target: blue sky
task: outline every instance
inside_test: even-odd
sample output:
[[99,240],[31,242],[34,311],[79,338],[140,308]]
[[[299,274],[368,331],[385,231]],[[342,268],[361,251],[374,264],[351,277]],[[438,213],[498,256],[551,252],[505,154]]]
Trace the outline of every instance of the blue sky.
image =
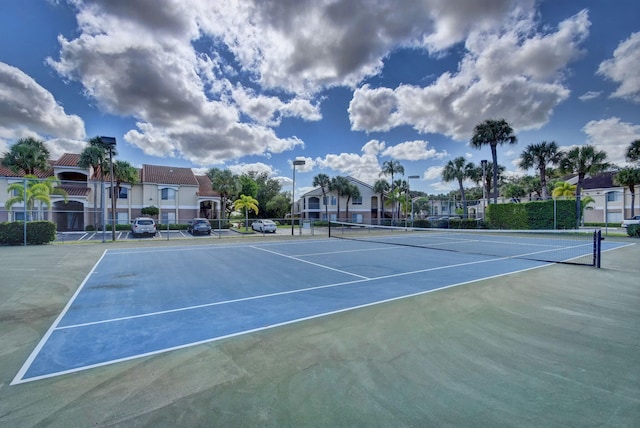
[[306,164],[296,169],[296,193],[310,189],[315,174],[348,175],[373,184],[384,160],[400,160],[406,175],[419,175],[410,182],[411,188],[437,194],[457,187],[455,183],[441,183],[441,167],[449,160],[463,155],[476,164],[491,157],[489,149],[474,150],[468,144],[474,125],[490,118],[504,118],[514,127],[519,144],[498,148],[498,161],[513,174],[521,174],[515,163],[528,144],[554,140],[563,148],[590,143],[607,152],[611,161],[623,165],[625,148],[640,135],[640,3],[636,0],[544,0],[379,0],[374,7],[366,0],[283,0],[279,1],[137,0],[5,0],[0,7],[0,153],[21,137],[32,136],[45,140],[54,158],[65,152],[81,152],[87,139],[97,135],[114,136],[118,143],[119,158],[138,166],[145,164],[184,166],[202,172],[211,167],[263,171],[281,179],[285,190],[291,186],[291,160],[304,157]]

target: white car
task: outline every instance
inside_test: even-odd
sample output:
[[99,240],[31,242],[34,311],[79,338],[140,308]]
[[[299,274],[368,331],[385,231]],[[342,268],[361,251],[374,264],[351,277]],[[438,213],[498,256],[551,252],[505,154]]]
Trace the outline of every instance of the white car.
[[640,215],[636,215],[628,219],[625,219],[621,225],[621,227],[626,228],[627,228],[628,225],[637,224],[635,225],[640,224]]
[[265,233],[265,232],[274,233],[276,232],[277,226],[272,220],[264,220],[260,219],[254,221],[251,226],[254,231]]
[[131,225],[131,231],[134,237],[142,235],[147,234],[151,236],[156,236],[156,225],[155,221],[151,218],[141,217],[134,220]]

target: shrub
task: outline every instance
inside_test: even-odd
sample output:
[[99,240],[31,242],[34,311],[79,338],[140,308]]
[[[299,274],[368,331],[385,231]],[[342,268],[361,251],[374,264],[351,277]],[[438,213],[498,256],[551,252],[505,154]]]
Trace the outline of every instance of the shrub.
[[[35,221],[33,222],[27,222],[27,244],[32,245],[38,245],[50,243],[56,239],[56,224],[48,221]],[[8,222],[0,223],[0,245],[20,245],[24,243],[24,222],[20,221],[18,222]]]
[[627,225],[627,232],[628,236],[633,237],[639,237],[640,239],[640,225],[637,224]]

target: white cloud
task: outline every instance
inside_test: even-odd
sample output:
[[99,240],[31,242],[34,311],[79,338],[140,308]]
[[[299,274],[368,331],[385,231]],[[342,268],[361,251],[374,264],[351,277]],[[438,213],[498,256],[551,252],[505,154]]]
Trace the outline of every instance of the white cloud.
[[604,120],[594,120],[587,123],[582,130],[588,137],[588,143],[608,153],[608,160],[620,165],[626,163],[625,156],[629,146],[634,140],[640,139],[640,126],[625,122],[621,122],[620,118],[616,117],[612,117]]
[[384,156],[388,156],[397,160],[422,160],[434,158],[437,159],[442,159],[448,155],[447,151],[439,152],[432,148],[427,149],[428,143],[427,141],[419,140],[404,142],[386,149],[380,153]]
[[257,162],[255,163],[243,163],[231,165],[227,167],[232,173],[240,175],[251,172],[256,172],[260,174],[266,173],[268,177],[271,177],[278,173],[272,166],[261,162]]
[[424,87],[401,85],[395,89],[375,88],[365,85],[355,91],[349,107],[350,118],[353,130],[376,131],[385,131],[401,125],[409,125],[423,133],[441,133],[458,140],[469,140],[474,126],[486,118],[505,118],[516,130],[537,129],[547,123],[555,107],[569,97],[569,91],[562,83],[563,75],[570,63],[582,54],[581,45],[587,36],[590,23],[585,10],[561,23],[556,32],[543,34],[533,32],[535,22],[523,17],[516,23],[507,20],[502,29],[472,32],[466,42],[467,53],[461,62],[457,74],[443,73],[431,85]]
[[578,97],[581,101],[586,101],[598,98],[603,93],[600,91],[589,91],[584,94]]
[[59,159],[63,154],[68,153],[81,153],[88,144],[84,141],[78,140],[74,140],[63,138],[57,138],[45,141],[45,144],[50,153],[50,159]]
[[321,168],[329,168],[339,172],[341,175],[347,175],[367,183],[372,184],[379,178],[379,174],[381,170],[377,156],[372,154],[367,154],[361,155],[353,153],[343,153],[339,154],[329,154],[322,158],[316,158],[315,162]]
[[8,139],[16,139],[30,136],[38,138],[47,137],[61,137],[73,139],[82,139],[86,137],[83,120],[79,116],[67,114],[51,93],[40,85],[32,78],[17,68],[4,63],[0,62],[0,138]]
[[599,66],[598,73],[619,84],[618,87],[611,97],[623,98],[635,102],[640,102],[640,75],[638,72],[638,64],[640,64],[640,31],[632,34],[628,39],[620,43],[613,53],[613,58],[603,61]]

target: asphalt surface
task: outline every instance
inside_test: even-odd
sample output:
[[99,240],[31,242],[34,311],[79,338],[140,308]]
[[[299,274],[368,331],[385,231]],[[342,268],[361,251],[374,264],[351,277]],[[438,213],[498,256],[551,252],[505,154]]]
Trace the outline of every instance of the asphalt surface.
[[[609,237],[637,244],[603,254],[603,269],[579,266],[557,265],[471,283],[449,289],[162,354],[44,380],[15,385],[9,383],[106,248],[126,248],[130,246],[174,246],[177,241],[153,239],[111,243],[73,243],[26,247],[0,247],[0,427],[134,426],[333,426],[401,427],[422,426],[563,427],[572,426],[640,427],[640,240]],[[180,245],[202,245],[200,239],[182,239]],[[292,239],[288,235],[269,239]]]

